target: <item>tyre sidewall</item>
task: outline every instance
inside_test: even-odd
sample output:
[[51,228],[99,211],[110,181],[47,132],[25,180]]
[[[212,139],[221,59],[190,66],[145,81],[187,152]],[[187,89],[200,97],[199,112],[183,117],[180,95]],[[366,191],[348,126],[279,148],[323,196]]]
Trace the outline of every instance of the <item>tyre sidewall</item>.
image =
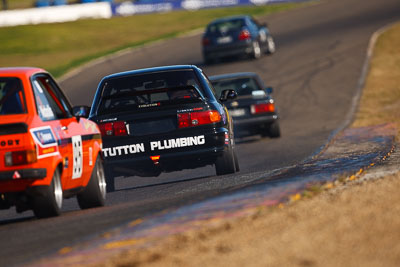
[[77,197],[78,203],[82,210],[83,209],[104,206],[106,197],[105,177],[103,165],[102,160],[98,157],[94,166],[90,180],[83,192],[78,194]]
[[235,172],[235,162],[233,150],[231,145],[229,145],[229,146],[223,153],[220,157],[218,157],[215,163],[216,174],[219,175],[230,174]]
[[257,59],[261,57],[261,47],[259,41],[258,42],[257,40],[253,42],[252,45],[253,50],[252,51],[251,56],[253,59]]
[[270,125],[268,129],[269,136],[272,138],[277,138],[281,136],[279,124],[276,120],[275,122]]
[[[41,186],[37,188],[38,194],[33,195],[33,211],[36,217],[41,218],[45,218],[50,217],[57,216],[61,214],[62,203],[63,199],[63,194],[61,182],[61,176],[58,167],[54,172],[52,180],[50,186]],[[56,191],[58,193],[58,197],[57,195]]]
[[267,53],[269,54],[273,54],[276,50],[275,42],[274,41],[272,37],[268,37],[267,40]]

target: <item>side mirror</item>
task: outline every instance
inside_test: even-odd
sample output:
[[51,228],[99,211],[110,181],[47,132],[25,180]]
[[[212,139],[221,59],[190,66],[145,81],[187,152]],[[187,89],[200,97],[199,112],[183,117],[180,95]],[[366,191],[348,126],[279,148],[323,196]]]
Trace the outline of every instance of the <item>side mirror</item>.
[[268,87],[265,89],[268,94],[274,93],[273,92],[273,88],[272,87]]
[[235,99],[237,96],[237,94],[235,90],[231,89],[226,89],[221,92],[221,95],[219,99],[222,102],[224,102],[230,99]]
[[74,106],[72,110],[73,116],[77,117],[78,119],[82,117],[87,118],[88,118],[90,111],[90,107],[86,106]]

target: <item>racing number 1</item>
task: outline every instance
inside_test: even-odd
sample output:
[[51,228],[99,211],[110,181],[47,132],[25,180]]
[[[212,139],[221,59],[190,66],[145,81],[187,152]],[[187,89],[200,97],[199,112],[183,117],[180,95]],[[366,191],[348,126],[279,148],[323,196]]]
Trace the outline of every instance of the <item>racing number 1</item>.
[[73,167],[72,165],[73,170],[72,175],[72,179],[76,179],[81,177],[82,176],[83,166],[83,159],[82,154],[83,156],[82,143],[82,139],[80,135],[76,135],[78,136],[72,136],[73,159]]

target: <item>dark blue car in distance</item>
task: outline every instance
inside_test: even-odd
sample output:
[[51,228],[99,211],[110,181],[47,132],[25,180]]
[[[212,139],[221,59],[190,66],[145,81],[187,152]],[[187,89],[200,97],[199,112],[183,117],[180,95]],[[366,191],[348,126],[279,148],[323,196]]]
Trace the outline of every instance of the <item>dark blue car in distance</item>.
[[196,168],[208,165],[215,165],[217,175],[233,173],[239,170],[235,147],[232,120],[223,102],[236,97],[236,91],[228,89],[223,91],[217,96],[207,77],[200,68],[192,65],[177,65],[136,70],[113,74],[103,78],[98,87],[91,109],[89,118],[98,123],[103,139],[103,154],[104,158],[108,191],[114,191],[114,176],[157,176],[162,172],[170,172],[179,170]]
[[216,62],[222,58],[236,56],[245,56],[256,59],[261,57],[262,54],[271,54],[275,52],[275,44],[272,36],[266,24],[260,23],[252,17],[248,15],[243,15],[239,16],[233,16],[217,19],[208,24],[208,25],[202,39],[202,51],[204,60],[206,64]]

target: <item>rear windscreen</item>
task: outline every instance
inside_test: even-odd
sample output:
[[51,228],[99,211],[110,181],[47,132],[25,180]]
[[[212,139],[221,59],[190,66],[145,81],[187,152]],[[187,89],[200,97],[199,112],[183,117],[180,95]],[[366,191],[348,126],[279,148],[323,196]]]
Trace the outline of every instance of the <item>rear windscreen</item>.
[[241,30],[244,25],[245,27],[245,23],[243,19],[232,19],[234,20],[230,20],[216,23],[210,25],[207,30],[207,33],[214,34],[226,34],[230,32],[236,32]]
[[250,78],[246,77],[247,78],[225,79],[226,80],[211,81],[212,84],[217,93],[217,95],[220,95],[223,90],[228,89],[232,89],[236,91],[238,95],[238,96],[251,95],[253,91],[262,90],[263,90],[258,84],[255,79]]
[[108,80],[104,84],[97,114],[104,114],[125,111],[135,109],[139,109],[162,106],[183,103],[198,102],[203,100],[203,91],[193,70],[180,70],[178,71],[170,71],[149,73],[137,75],[119,77]]
[[10,77],[4,78],[3,76],[0,80],[0,115],[22,114],[26,112],[26,107],[24,99],[23,89],[21,80],[18,78]]

